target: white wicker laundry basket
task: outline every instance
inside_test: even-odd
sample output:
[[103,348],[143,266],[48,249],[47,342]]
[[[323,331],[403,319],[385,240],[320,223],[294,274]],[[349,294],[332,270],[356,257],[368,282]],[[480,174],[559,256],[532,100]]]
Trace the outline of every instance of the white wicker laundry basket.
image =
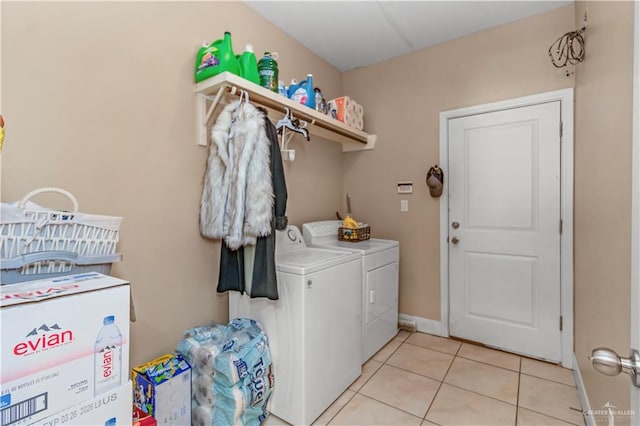
[[[47,252],[55,255],[56,262],[49,261],[40,256],[38,262],[47,262],[47,273],[71,272],[70,266],[73,262],[59,261],[63,259],[68,259],[70,255],[79,256],[87,262],[92,263],[91,259],[115,259],[116,245],[119,239],[119,231],[122,218],[118,217],[89,214],[78,212],[78,202],[75,196],[66,190],[48,187],[35,190],[24,196],[22,200],[16,203],[2,203],[0,213],[0,260],[7,265],[14,265],[18,259],[30,254]],[[64,195],[73,203],[73,209],[69,212],[45,208],[29,201],[32,197],[45,192],[52,192]],[[21,267],[21,273],[25,275],[43,273],[39,265],[30,264]]]

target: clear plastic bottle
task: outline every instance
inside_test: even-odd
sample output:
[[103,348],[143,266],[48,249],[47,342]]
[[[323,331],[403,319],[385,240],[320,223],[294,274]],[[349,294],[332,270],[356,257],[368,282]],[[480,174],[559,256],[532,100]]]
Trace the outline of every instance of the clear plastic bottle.
[[121,385],[122,379],[122,348],[123,338],[121,333],[115,322],[115,317],[112,315],[104,318],[102,327],[97,336],[94,348],[94,395],[96,396],[108,391]]
[[320,89],[320,88],[315,87],[317,88],[314,88],[315,98],[315,102],[316,106],[315,107],[316,111],[318,111],[324,114],[327,114],[327,104],[324,98]]

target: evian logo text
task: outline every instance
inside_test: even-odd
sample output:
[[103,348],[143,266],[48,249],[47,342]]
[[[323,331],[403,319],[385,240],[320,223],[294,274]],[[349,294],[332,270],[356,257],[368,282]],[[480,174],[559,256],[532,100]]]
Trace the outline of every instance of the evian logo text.
[[113,347],[108,346],[101,352],[102,356],[102,377],[106,379],[112,375],[113,371]]
[[52,286],[47,288],[43,288],[33,291],[22,292],[16,293],[10,293],[2,295],[2,300],[23,299],[34,299],[42,297],[45,297],[79,287],[79,284],[66,284],[58,286]]
[[25,340],[17,343],[13,348],[14,355],[21,356],[26,356],[46,350],[52,349],[59,346],[73,342],[73,334],[72,330],[63,330],[57,323],[50,326],[44,324],[39,327],[35,328],[28,333]]

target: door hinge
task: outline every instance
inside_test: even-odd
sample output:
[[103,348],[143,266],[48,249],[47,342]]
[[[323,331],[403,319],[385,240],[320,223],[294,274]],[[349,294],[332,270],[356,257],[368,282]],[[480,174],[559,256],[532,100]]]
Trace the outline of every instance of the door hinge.
[[563,135],[563,123],[564,122],[560,121],[560,125],[559,132],[560,137],[564,136]]
[[560,220],[559,225],[559,233],[562,234],[563,232],[563,222],[564,221]]
[[560,331],[564,330],[563,329],[563,318],[564,317],[560,316],[559,327]]

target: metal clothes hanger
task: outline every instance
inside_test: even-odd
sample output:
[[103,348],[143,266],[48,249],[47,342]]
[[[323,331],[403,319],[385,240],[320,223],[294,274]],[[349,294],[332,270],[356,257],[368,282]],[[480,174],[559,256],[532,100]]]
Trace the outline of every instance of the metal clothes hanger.
[[295,150],[291,149],[288,149],[288,145],[295,133],[302,134],[309,142],[309,133],[306,127],[308,123],[293,117],[291,111],[285,107],[285,116],[277,122],[276,127],[279,138],[280,147],[283,160],[293,161],[295,158]]
[[310,141],[309,133],[306,128],[307,122],[297,119],[292,116],[291,112],[288,107],[285,107],[285,116],[276,123],[276,128],[279,134],[283,135],[286,128],[292,131],[300,134],[304,136],[307,141]]

